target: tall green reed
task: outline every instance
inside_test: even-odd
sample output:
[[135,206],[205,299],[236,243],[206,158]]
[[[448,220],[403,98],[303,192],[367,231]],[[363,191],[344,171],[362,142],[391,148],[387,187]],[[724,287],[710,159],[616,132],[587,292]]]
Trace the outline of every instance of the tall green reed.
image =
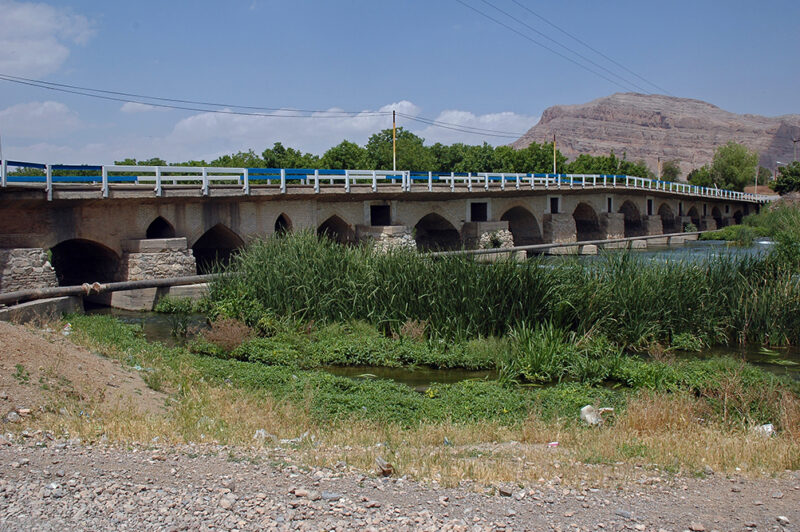
[[307,321],[334,321],[365,320],[385,331],[396,331],[408,320],[426,321],[429,336],[450,340],[503,335],[516,328],[548,322],[561,329],[602,334],[620,345],[643,349],[655,343],[669,344],[675,335],[690,334],[709,344],[732,342],[798,343],[800,336],[796,267],[777,257],[713,258],[700,261],[647,262],[630,253],[613,253],[589,265],[573,259],[554,266],[539,259],[482,263],[463,256],[432,257],[402,250],[380,255],[367,246],[344,247],[304,232],[286,237],[256,242],[236,258],[232,267],[241,274],[225,276],[211,285],[211,296],[218,308],[226,308],[252,324],[266,311]]

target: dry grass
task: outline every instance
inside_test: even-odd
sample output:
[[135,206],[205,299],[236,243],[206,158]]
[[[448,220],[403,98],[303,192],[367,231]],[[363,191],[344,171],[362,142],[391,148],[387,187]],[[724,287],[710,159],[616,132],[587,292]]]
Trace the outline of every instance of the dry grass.
[[[198,384],[182,392],[182,397],[163,415],[145,415],[135,409],[115,406],[75,404],[64,414],[48,413],[31,422],[37,427],[86,440],[146,444],[155,438],[164,443],[221,443],[247,449],[282,446],[299,461],[312,466],[333,467],[343,461],[355,470],[374,472],[376,456],[391,462],[399,475],[449,486],[470,485],[477,489],[498,484],[587,486],[620,485],[636,480],[666,481],[672,473],[701,474],[707,466],[719,472],[735,472],[749,476],[762,476],[800,468],[800,441],[798,437],[798,399],[786,395],[785,426],[794,427],[768,439],[747,429],[702,421],[707,410],[701,400],[682,395],[642,394],[632,400],[627,409],[608,425],[594,429],[563,420],[543,420],[535,416],[512,428],[494,423],[466,424],[437,423],[407,429],[363,421],[341,422],[324,426],[313,421],[305,407],[273,401],[268,395]],[[315,436],[294,444],[278,443],[283,439],[297,438],[307,432]],[[259,428],[269,434],[265,439],[253,439]],[[557,448],[547,445],[558,440]]]
[[231,318],[224,318],[213,321],[208,329],[201,334],[206,340],[227,352],[230,352],[247,340],[254,336],[253,330],[242,321]]

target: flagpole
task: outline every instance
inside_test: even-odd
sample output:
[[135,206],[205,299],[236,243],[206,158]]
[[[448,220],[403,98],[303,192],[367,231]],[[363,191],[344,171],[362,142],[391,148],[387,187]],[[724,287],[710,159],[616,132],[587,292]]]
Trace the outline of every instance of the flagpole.
[[393,171],[396,171],[396,113],[393,109],[393,129],[392,127],[393,135]]

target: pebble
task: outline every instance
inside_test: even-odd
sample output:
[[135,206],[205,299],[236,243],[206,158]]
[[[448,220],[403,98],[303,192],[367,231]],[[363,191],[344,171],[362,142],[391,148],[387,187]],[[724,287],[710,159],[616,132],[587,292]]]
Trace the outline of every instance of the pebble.
[[[648,522],[680,530],[669,518],[687,514],[695,517],[689,528],[694,532],[705,531],[700,520],[714,519],[714,529],[738,529],[758,512],[749,504],[739,506],[740,520],[734,524],[731,516],[713,517],[719,508],[694,489],[714,482],[718,497],[725,497],[731,484],[721,478],[690,481],[681,480],[677,487],[666,484],[646,488],[618,489],[579,487],[566,481],[510,490],[511,483],[501,486],[509,495],[493,498],[466,488],[444,488],[435,483],[426,486],[410,480],[349,473],[346,466],[305,470],[292,463],[292,455],[260,447],[257,453],[266,460],[229,462],[230,447],[210,446],[201,451],[189,445],[176,450],[158,446],[158,450],[106,448],[100,445],[89,447],[78,442],[51,441],[36,447],[46,435],[32,433],[29,439],[0,448],[0,520],[8,529],[40,529],[43,523],[59,523],[59,528],[91,530],[246,530],[257,529],[316,530],[545,530],[631,529],[645,532]],[[790,501],[770,497],[771,516],[782,512],[793,518]],[[778,486],[791,496],[793,486],[773,483],[767,488],[747,490],[773,494]],[[778,515],[775,527],[789,527],[789,517]],[[690,491],[678,491],[688,484]]]

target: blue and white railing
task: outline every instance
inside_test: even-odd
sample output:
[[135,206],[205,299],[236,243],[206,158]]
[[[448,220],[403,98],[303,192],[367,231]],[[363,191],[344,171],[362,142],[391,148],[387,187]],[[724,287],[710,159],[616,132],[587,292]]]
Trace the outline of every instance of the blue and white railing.
[[[320,193],[322,187],[340,186],[349,193],[354,186],[367,186],[376,192],[381,187],[400,185],[401,192],[439,191],[449,188],[451,192],[460,191],[518,190],[596,188],[618,188],[660,191],[692,196],[747,201],[762,203],[774,199],[769,196],[624,175],[582,174],[496,173],[481,172],[457,173],[365,170],[247,168],[178,166],[70,165],[54,165],[19,161],[3,160],[0,164],[0,186],[5,187],[9,184],[44,184],[48,199],[52,199],[53,187],[58,184],[87,185],[99,185],[103,197],[108,197],[111,185],[152,186],[156,196],[161,196],[165,186],[198,187],[202,195],[208,195],[211,187],[240,187],[242,195],[250,195],[251,185],[268,188],[277,186],[281,193],[286,193],[288,187],[313,187],[314,193]],[[34,176],[14,175],[13,169],[39,169],[44,175]]]

